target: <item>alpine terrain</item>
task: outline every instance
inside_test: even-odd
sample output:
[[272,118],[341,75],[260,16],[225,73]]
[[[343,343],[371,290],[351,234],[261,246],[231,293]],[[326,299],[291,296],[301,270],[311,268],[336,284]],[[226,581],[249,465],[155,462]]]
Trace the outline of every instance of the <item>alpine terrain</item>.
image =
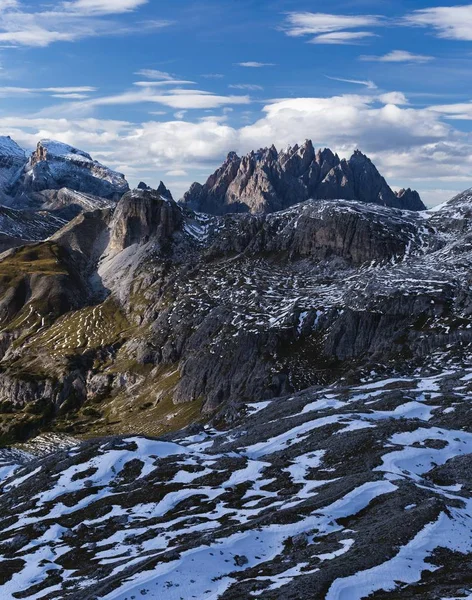
[[0,511],[0,599],[135,600],[142,597],[164,600],[301,600],[426,600],[472,598],[472,535],[472,189],[429,211],[411,188],[395,193],[364,153],[343,161],[329,149],[316,151],[310,141],[278,152],[274,146],[240,157],[233,152],[204,185],[194,183],[179,203],[162,182],[156,191],[143,183],[131,191],[124,177],[71,146],[44,139],[30,157],[9,138],[0,139]]

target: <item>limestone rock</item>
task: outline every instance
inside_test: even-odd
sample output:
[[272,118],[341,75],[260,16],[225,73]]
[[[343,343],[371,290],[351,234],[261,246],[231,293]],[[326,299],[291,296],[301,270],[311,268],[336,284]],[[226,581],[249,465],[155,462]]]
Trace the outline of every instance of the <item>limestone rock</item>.
[[307,140],[302,146],[296,145],[280,152],[273,146],[253,152],[241,158],[234,152],[228,154],[226,161],[203,185],[194,183],[183,199],[184,204],[191,209],[212,214],[236,213],[240,212],[267,213],[283,210],[308,199],[338,199],[353,200],[410,210],[425,210],[417,191],[403,190],[397,194],[390,188],[368,157],[357,150],[349,160],[342,160],[329,149],[316,152],[311,141]]

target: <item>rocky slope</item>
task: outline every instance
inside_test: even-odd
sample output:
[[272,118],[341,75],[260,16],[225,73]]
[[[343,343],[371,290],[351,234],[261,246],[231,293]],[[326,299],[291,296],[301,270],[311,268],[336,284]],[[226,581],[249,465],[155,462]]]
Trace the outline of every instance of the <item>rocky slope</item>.
[[0,252],[14,247],[23,245],[28,242],[40,241],[47,238],[65,225],[66,221],[58,216],[46,211],[22,211],[0,206]]
[[[62,450],[40,459],[24,450],[0,455],[0,508],[4,517],[0,526],[1,593],[7,598],[128,600],[143,597],[159,600],[263,598],[269,600],[309,598],[325,600],[470,598],[470,562],[472,558],[472,505],[470,471],[472,451],[471,412],[472,372],[459,361],[438,362],[426,374],[377,380],[357,385],[310,389],[289,397],[245,404],[246,415],[231,430],[218,431],[210,427],[196,428],[162,440],[133,436],[95,440],[79,445],[64,439]],[[470,366],[470,355],[462,356]]]
[[405,188],[397,193],[393,192],[370,160],[357,150],[349,160],[341,159],[329,149],[316,152],[311,141],[307,140],[302,146],[296,145],[280,152],[274,146],[253,152],[241,158],[234,152],[230,153],[224,163],[204,184],[194,183],[183,199],[184,205],[196,211],[220,215],[231,212],[267,213],[282,210],[309,199],[336,199],[355,200],[408,210],[425,210],[424,206],[417,192]]
[[467,231],[456,235],[455,201],[438,212],[424,214],[353,201],[309,201],[280,212],[266,215],[230,215],[215,217],[192,213],[154,191],[143,189],[126,194],[114,209],[98,210],[80,215],[47,242],[8,253],[0,262],[4,275],[0,280],[1,364],[0,400],[6,407],[0,426],[4,441],[27,436],[48,424],[73,433],[109,434],[125,431],[153,434],[177,428],[201,416],[208,418],[217,411],[223,421],[231,421],[247,399],[274,397],[344,377],[357,378],[368,372],[412,371],[437,351],[451,352],[457,344],[467,345],[472,338],[469,293],[470,254]]

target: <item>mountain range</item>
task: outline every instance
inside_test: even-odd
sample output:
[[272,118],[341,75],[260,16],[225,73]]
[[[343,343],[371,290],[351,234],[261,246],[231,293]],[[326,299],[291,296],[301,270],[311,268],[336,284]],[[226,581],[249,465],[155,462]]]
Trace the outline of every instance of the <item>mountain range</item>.
[[193,210],[215,214],[221,214],[238,212],[265,213],[283,210],[308,199],[336,199],[355,200],[409,210],[422,210],[426,208],[417,193],[409,189],[393,192],[369,158],[357,150],[349,160],[341,159],[329,149],[316,152],[311,141],[307,140],[302,146],[296,145],[280,152],[273,146],[252,152],[241,158],[234,152],[230,153],[224,163],[204,184],[194,183],[184,197],[184,203]]
[[469,594],[472,542],[470,466],[472,451],[471,411],[472,361],[471,241],[472,189],[427,211],[411,189],[394,194],[369,159],[359,152],[345,162],[328,150],[315,153],[310,142],[280,153],[273,148],[239,158],[233,153],[204,186],[195,186],[177,203],[163,183],[157,191],[144,184],[131,191],[124,178],[94,161],[88,154],[55,142],[41,142],[29,160],[6,138],[2,167],[0,298],[0,504],[4,518],[0,524],[0,594],[7,598],[128,600],[138,598],[238,600],[242,598],[356,600],[464,598]]

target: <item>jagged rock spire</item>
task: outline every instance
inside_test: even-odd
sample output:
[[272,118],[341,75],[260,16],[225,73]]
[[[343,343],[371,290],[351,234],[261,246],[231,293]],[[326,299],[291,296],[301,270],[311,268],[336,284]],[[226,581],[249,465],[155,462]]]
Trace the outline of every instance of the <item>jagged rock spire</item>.
[[308,199],[335,199],[356,200],[409,210],[421,210],[426,209],[417,192],[406,190],[397,194],[388,185],[369,158],[357,148],[349,160],[342,159],[328,148],[316,152],[311,140],[307,140],[300,146],[296,144],[279,153],[274,146],[253,151],[241,158],[234,152],[229,153],[225,162],[208,180],[204,185],[194,183],[182,201],[194,210],[216,214],[236,212],[268,213],[283,209]]

